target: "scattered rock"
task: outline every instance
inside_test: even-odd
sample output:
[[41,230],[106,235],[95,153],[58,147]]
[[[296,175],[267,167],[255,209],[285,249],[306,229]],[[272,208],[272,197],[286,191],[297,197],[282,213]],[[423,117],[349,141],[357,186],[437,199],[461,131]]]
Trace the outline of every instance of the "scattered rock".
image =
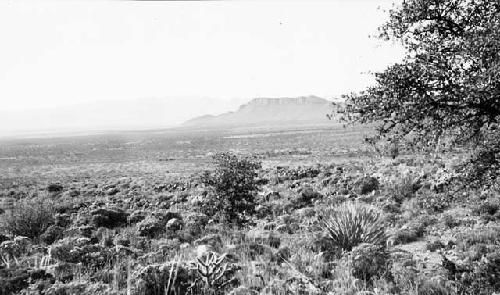
[[212,252],[217,252],[215,248],[210,245],[198,245],[195,249],[196,257],[204,257],[208,254]]
[[[169,221],[173,219],[178,219],[182,224],[182,218],[179,213],[173,212],[166,212],[162,213],[159,213],[148,216],[143,220],[136,225],[137,229],[138,236],[150,237],[154,237],[166,231],[166,226]],[[170,226],[178,225],[178,222],[172,222]]]
[[117,193],[121,191],[118,188],[114,187],[112,188],[110,188],[106,190],[106,195],[113,196],[117,194]]
[[220,235],[218,234],[210,234],[194,241],[193,244],[196,245],[208,245],[219,251],[222,249],[223,245],[222,239]]
[[183,225],[182,221],[176,218],[173,218],[169,220],[166,225],[166,229],[170,231],[176,231],[182,229]]
[[128,223],[133,224],[140,222],[145,219],[147,215],[145,212],[139,211],[133,211],[128,217],[127,219]]

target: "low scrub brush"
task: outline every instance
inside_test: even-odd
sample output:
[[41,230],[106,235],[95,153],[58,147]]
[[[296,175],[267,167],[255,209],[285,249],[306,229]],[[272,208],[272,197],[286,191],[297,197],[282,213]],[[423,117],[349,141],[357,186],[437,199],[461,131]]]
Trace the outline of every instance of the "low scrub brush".
[[53,222],[55,211],[55,206],[53,201],[47,198],[37,197],[33,199],[20,200],[14,207],[2,216],[1,223],[5,231],[15,236],[23,236],[32,239],[38,239]]

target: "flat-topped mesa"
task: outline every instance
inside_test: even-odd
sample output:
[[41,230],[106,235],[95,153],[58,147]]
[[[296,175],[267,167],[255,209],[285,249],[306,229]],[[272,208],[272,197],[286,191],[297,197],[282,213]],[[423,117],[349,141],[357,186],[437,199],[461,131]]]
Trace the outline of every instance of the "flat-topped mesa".
[[304,96],[292,98],[256,98],[241,106],[235,112],[229,112],[214,116],[203,116],[186,121],[182,126],[197,127],[211,127],[258,126],[262,127],[269,126],[285,125],[290,126],[299,126],[325,124],[330,123],[327,117],[332,111],[332,105],[331,101],[315,96]]
[[285,98],[255,98],[246,104],[242,105],[241,108],[244,108],[250,106],[258,106],[281,105],[299,105],[322,104],[326,104],[331,103],[327,100],[316,96],[301,96],[303,97]]

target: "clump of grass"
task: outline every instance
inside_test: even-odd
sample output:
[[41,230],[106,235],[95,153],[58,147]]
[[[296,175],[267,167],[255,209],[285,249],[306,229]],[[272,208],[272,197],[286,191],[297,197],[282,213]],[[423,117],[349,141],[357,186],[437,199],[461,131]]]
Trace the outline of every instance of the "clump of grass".
[[385,244],[387,238],[385,232],[384,222],[380,212],[373,207],[359,203],[353,203],[349,202],[340,205],[331,209],[329,213],[321,217],[322,220],[334,245],[346,251],[350,251],[356,246],[362,243],[379,244]]
[[7,211],[2,217],[2,225],[5,231],[15,236],[22,236],[37,240],[53,222],[55,211],[55,206],[52,201],[44,197],[36,197],[32,199],[20,200],[12,209]]
[[399,179],[393,186],[390,190],[391,195],[397,203],[401,203],[405,200],[411,199],[415,197],[415,193],[419,188],[417,181],[415,176],[409,174]]

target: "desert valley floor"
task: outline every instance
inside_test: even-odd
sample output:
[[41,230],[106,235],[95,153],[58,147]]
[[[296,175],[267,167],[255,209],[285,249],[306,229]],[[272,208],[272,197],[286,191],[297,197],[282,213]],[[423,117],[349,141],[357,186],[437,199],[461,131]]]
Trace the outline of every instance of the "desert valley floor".
[[[227,131],[177,129],[53,138],[5,139],[0,144],[0,294],[489,294],[498,287],[500,258],[500,205],[497,192],[492,187],[478,190],[456,187],[454,167],[464,155],[456,153],[433,155],[403,153],[394,159],[363,144],[363,136],[369,133],[368,129],[326,124],[320,127],[239,129]],[[202,180],[204,171],[215,171],[213,156],[220,152],[228,152],[261,163],[256,180],[255,210],[241,226],[224,223],[206,213],[205,200],[212,193]]]

